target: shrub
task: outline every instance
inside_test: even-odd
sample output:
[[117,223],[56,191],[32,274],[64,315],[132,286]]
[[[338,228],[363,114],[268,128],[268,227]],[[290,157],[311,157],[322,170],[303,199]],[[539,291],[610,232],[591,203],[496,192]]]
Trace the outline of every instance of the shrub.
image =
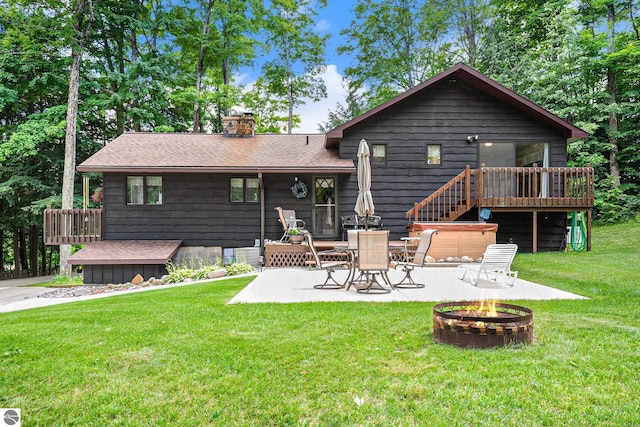
[[[214,264],[210,264],[205,260],[199,259],[197,262],[193,260],[183,264],[177,265],[170,261],[166,265],[168,276],[165,281],[168,283],[179,283],[186,279],[199,280],[206,279],[209,273],[213,271],[220,270],[225,268],[223,264],[222,260],[218,259]],[[254,270],[252,266],[246,263],[233,263],[226,267],[228,276],[231,276],[250,272]]]
[[227,274],[228,276],[232,276],[240,274],[253,272],[254,270],[253,266],[247,263],[234,263],[227,266]]

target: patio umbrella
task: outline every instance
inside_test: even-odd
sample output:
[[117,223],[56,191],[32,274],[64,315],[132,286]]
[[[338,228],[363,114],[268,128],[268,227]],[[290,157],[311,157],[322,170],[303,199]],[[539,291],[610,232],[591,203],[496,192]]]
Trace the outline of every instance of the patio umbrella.
[[368,229],[368,216],[374,214],[375,208],[370,190],[371,186],[371,177],[370,154],[369,147],[364,138],[360,142],[357,155],[358,159],[357,175],[358,181],[358,195],[354,211],[359,215],[365,217],[365,229]]

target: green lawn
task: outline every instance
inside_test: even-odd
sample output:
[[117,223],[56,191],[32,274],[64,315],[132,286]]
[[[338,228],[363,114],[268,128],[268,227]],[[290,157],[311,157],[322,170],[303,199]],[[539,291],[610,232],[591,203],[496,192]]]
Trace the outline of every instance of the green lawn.
[[638,272],[640,224],[627,224],[595,229],[592,253],[519,254],[515,266],[521,277],[588,296],[591,301],[519,301],[534,311],[535,344],[490,350],[466,350],[432,343],[430,303],[336,303],[225,305],[251,278],[239,278],[0,315],[0,407],[20,407],[24,426],[52,425],[105,426],[169,425],[192,426],[213,425],[414,426],[640,426],[640,276]]

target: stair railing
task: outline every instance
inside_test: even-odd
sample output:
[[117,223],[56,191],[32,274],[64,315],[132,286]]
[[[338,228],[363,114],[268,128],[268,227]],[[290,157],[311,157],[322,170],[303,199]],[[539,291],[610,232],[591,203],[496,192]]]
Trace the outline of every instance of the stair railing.
[[463,172],[459,174],[422,201],[414,204],[413,208],[406,212],[405,216],[409,219],[409,222],[425,221],[453,221],[471,209],[475,204],[471,194],[472,178],[475,174],[475,170],[471,170],[468,164]]

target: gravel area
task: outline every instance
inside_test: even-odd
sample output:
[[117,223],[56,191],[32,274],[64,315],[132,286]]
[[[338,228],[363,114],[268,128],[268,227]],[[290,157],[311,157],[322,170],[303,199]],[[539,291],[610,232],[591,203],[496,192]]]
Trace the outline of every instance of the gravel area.
[[160,279],[151,279],[136,285],[131,283],[119,284],[93,285],[86,285],[64,288],[56,288],[39,295],[39,298],[66,298],[109,293],[132,290],[151,287],[154,286],[161,286],[166,283]]

